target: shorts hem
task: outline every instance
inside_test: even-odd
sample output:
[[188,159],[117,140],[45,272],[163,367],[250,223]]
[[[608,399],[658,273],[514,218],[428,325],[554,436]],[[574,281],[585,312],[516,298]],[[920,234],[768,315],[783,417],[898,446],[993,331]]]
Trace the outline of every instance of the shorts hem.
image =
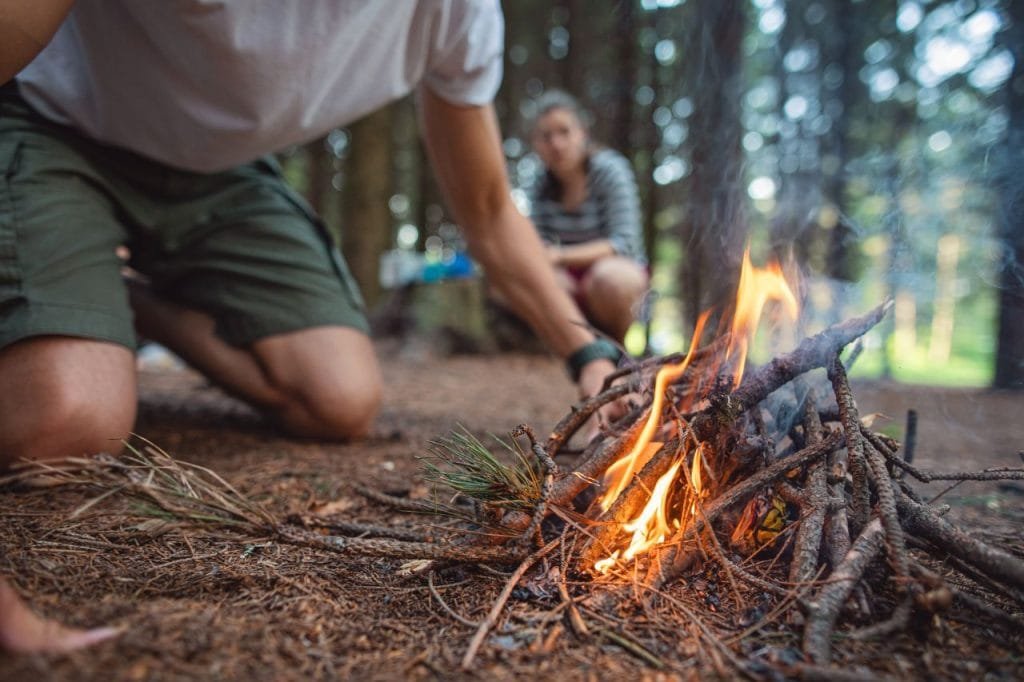
[[335,314],[319,316],[315,319],[303,320],[275,320],[247,318],[221,319],[217,321],[216,333],[228,343],[235,346],[245,346],[262,339],[271,336],[301,331],[318,327],[335,326],[351,328],[369,335],[370,328],[366,317]]
[[[65,305],[46,305],[34,304],[25,323],[6,324],[4,329],[0,330],[0,348],[4,348],[17,342],[30,338],[44,336],[62,336],[109,342],[122,346],[134,351],[138,345],[132,321],[112,315],[91,311],[76,310],[69,315],[69,307]],[[40,319],[40,313],[48,313],[61,316],[59,321]]]

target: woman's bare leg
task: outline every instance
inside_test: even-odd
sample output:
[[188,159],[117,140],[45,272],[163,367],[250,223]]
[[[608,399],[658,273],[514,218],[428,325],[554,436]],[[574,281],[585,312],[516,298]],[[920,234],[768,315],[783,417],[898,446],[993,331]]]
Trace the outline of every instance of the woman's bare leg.
[[621,343],[635,318],[638,306],[648,287],[648,277],[643,268],[633,260],[618,255],[597,260],[589,269],[582,283],[587,314],[594,324]]

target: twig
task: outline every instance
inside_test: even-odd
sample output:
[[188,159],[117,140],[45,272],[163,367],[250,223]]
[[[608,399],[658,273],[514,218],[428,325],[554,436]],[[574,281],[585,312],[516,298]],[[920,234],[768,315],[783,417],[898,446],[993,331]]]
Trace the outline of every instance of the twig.
[[[623,397],[636,390],[626,382],[611,387],[594,396],[574,405],[566,416],[556,424],[545,446],[546,451],[553,456],[561,451],[563,447],[588,420],[595,413],[602,407]],[[626,416],[624,420],[635,416],[635,414]]]
[[944,552],[954,555],[974,566],[993,579],[1004,582],[1018,589],[1024,588],[1024,566],[1019,558],[983,542],[954,526],[934,513],[928,508],[914,502],[901,493],[896,500],[901,519],[905,528],[910,532],[926,538]]
[[657,480],[669,470],[678,457],[682,439],[672,439],[661,447],[635,476],[633,480],[623,491],[608,510],[597,519],[601,524],[594,527],[591,540],[581,557],[581,562],[587,566],[591,566],[602,556],[609,554],[613,551],[613,539],[623,531],[622,525],[635,517],[649,495]]
[[515,571],[509,578],[505,586],[486,617],[479,625],[461,662],[462,669],[468,671],[471,667],[478,650],[490,630],[495,624],[500,613],[512,592],[525,573],[540,559],[548,554],[561,543],[561,538],[557,538],[523,560]]
[[917,435],[918,415],[916,410],[909,409],[906,416],[903,455],[903,459],[906,464],[911,464],[914,458],[917,440]]
[[323,536],[297,526],[281,525],[275,528],[275,532],[279,539],[290,544],[317,548],[354,555],[404,559],[437,559],[470,562],[477,561],[510,563],[518,559],[521,554],[515,547],[469,546],[465,545],[424,543],[370,538],[353,538],[341,536]]
[[813,600],[808,603],[808,619],[804,631],[803,647],[806,654],[817,664],[827,664],[831,657],[831,636],[841,608],[868,566],[875,558],[883,547],[884,533],[881,521],[877,517],[866,525],[841,564],[835,568],[828,580]]
[[[784,475],[790,470],[822,457],[838,445],[842,437],[839,432],[832,432],[823,441],[809,446],[789,456],[779,460],[726,490],[705,507],[703,516],[696,518],[692,524],[681,530],[670,543],[677,546],[689,541],[708,524],[713,523],[722,512],[745,499],[750,495]],[[665,553],[665,564],[653,585],[657,587],[668,583],[680,575],[679,567],[674,566],[675,559],[685,554],[677,549]]]
[[390,495],[359,483],[353,483],[352,487],[355,492],[372,501],[398,511],[423,514],[437,515],[443,512],[447,505],[443,505],[432,501],[407,499]]
[[852,498],[848,516],[850,530],[853,535],[859,533],[867,521],[870,504],[867,469],[857,409],[846,376],[845,370],[837,354],[827,366],[828,375],[833,387],[839,409],[840,418],[845,434],[848,465],[852,480]]
[[432,570],[428,575],[428,587],[431,594],[441,607],[454,619],[460,623],[474,628],[479,627],[479,623],[467,619],[462,616],[449,607],[437,590],[433,583],[434,573]]
[[627,651],[644,660],[657,669],[663,669],[666,665],[662,660],[649,651],[644,647],[627,636],[623,634],[617,633],[606,627],[599,627],[594,629],[597,634],[607,639]]
[[354,536],[365,536],[413,542],[429,542],[433,540],[432,534],[425,529],[417,528],[403,528],[334,520],[316,516],[305,515],[301,516],[289,517],[288,521],[295,521],[307,528],[321,528],[339,534]]
[[894,453],[878,435],[865,428],[861,428],[864,436],[883,456],[888,462],[905,471],[918,480],[924,483],[939,481],[967,481],[1024,480],[1024,467],[994,467],[980,471],[966,472],[961,471],[941,472],[921,470],[908,463]]
[[[825,462],[819,460],[808,465],[807,486],[800,500],[801,517],[794,544],[794,552],[789,571],[789,582],[794,583],[803,583],[814,578],[818,561],[823,528],[828,507],[828,493],[825,466]],[[806,445],[816,444],[823,439],[823,428],[815,406],[815,396],[813,389],[808,394],[804,409],[804,431],[806,435]]]
[[[730,397],[730,403],[736,415],[759,403],[775,390],[799,375],[816,368],[826,366],[836,352],[874,327],[893,305],[890,299],[866,314],[829,327],[815,336],[804,339],[793,351],[747,373],[739,388]],[[707,440],[704,434],[700,434],[702,440]]]
[[532,451],[537,458],[544,472],[544,478],[541,486],[539,498],[534,509],[530,523],[523,532],[523,540],[527,543],[531,542],[538,533],[547,511],[553,488],[553,481],[557,471],[557,466],[549,454],[538,444],[533,431],[527,424],[520,424],[512,433],[513,438],[523,434],[528,438]]

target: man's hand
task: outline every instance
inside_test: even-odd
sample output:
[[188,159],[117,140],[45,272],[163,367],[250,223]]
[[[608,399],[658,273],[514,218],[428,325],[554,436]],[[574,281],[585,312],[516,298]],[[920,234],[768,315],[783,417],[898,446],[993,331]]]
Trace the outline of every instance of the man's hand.
[[[579,376],[578,386],[581,398],[586,399],[599,394],[607,377],[617,370],[617,365],[608,359],[599,358],[584,365]],[[625,415],[628,409],[628,403],[625,398],[621,398],[602,407],[596,416],[584,430],[585,438],[588,442],[599,432],[602,425],[611,423]]]
[[462,106],[448,102],[425,87],[419,101],[426,145],[433,169],[448,203],[466,238],[472,255],[484,268],[491,283],[503,301],[518,315],[525,320],[550,349],[562,357],[567,357],[575,350],[593,340],[593,335],[587,330],[584,315],[557,281],[555,270],[548,261],[550,255],[531,222],[520,213],[512,201],[494,106]]

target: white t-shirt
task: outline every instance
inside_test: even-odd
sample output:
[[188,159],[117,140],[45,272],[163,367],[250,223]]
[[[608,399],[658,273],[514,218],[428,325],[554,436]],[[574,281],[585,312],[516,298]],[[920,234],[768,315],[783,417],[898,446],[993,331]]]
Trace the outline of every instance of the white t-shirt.
[[75,127],[101,142],[120,146],[178,168],[202,172],[220,171],[317,136],[353,121],[425,83],[434,93],[455,104],[480,105],[491,102],[501,81],[504,24],[497,0],[79,0],[51,43],[17,77],[22,95],[47,118]]

